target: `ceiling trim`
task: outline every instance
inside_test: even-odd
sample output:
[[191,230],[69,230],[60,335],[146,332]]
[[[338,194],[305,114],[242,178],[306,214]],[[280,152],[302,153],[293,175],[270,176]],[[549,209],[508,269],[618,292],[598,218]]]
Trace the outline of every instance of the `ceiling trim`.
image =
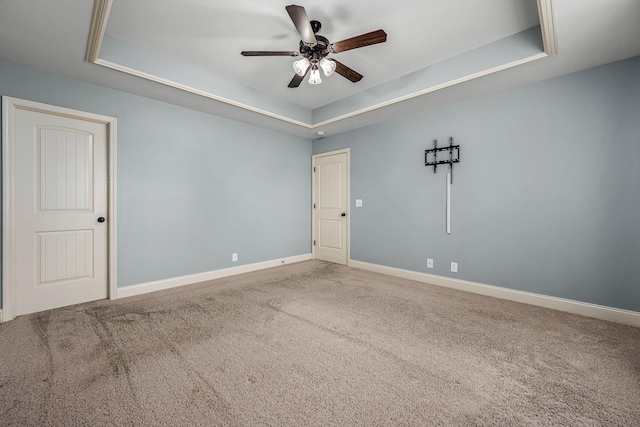
[[554,10],[554,0],[537,0],[538,5],[539,17],[543,42],[545,53],[549,56],[554,56],[558,54],[558,44]]
[[554,13],[554,0],[537,0],[542,40],[544,52],[494,67],[396,98],[316,123],[307,123],[261,109],[202,90],[106,60],[99,58],[99,52],[106,29],[110,10],[113,0],[94,0],[94,6],[88,39],[85,61],[174,88],[272,118],[311,130],[412,99],[459,84],[511,68],[546,57],[557,55],[558,51],[558,44]]
[[507,63],[465,76],[409,94],[396,98],[358,110],[333,118],[312,125],[312,129],[330,124],[362,114],[399,103],[440,90],[488,75],[514,67],[549,56],[544,52],[518,60]]
[[94,0],[94,4],[85,55],[85,62],[95,63],[98,58],[102,42],[106,28],[113,0]]
[[92,63],[99,65],[151,81],[155,82],[217,101],[276,119],[283,121],[309,129],[313,129],[312,125],[280,115],[223,97],[216,95],[212,93],[189,86],[151,74],[99,58]]

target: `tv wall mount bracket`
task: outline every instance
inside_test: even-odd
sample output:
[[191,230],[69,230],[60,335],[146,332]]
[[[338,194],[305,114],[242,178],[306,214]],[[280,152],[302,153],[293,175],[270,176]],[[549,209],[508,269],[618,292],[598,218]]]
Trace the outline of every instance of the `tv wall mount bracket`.
[[[449,146],[438,147],[438,140],[433,140],[434,148],[425,150],[425,166],[433,166],[434,173],[436,173],[438,165],[448,164],[451,171],[451,184],[453,180],[453,164],[460,162],[460,145],[453,145],[453,137],[449,137]],[[441,160],[438,160],[438,153],[440,153],[445,151],[445,159]],[[448,152],[448,160],[446,157],[446,152]]]

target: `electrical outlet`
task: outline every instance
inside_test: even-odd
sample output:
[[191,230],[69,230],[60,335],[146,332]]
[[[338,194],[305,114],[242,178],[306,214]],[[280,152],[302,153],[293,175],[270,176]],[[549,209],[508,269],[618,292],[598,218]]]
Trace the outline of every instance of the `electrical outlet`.
[[233,253],[232,256],[232,262],[237,262],[238,260],[238,255],[237,253]]
[[355,207],[360,207],[364,206],[362,204],[362,199],[356,199],[355,202]]
[[433,259],[429,258],[427,260],[427,268],[433,268]]
[[451,272],[457,273],[458,271],[458,263],[456,262],[451,262]]

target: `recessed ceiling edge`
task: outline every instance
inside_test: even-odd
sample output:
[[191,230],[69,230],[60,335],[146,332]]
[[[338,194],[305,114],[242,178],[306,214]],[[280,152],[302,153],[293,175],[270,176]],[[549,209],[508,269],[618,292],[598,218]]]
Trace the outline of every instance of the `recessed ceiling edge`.
[[85,55],[85,62],[95,63],[98,58],[102,42],[106,28],[113,0],[94,0],[94,3],[87,44]]
[[318,123],[306,123],[283,116],[201,90],[183,84],[108,61],[99,58],[100,48],[106,29],[110,11],[113,0],[94,0],[94,5],[86,48],[85,61],[151,81],[201,96],[255,113],[302,127],[311,130],[382,108],[455,85],[542,58],[557,55],[558,51],[558,44],[554,13],[554,0],[537,0],[538,9],[544,52],[519,60],[507,63],[476,73],[406,95],[329,119]]

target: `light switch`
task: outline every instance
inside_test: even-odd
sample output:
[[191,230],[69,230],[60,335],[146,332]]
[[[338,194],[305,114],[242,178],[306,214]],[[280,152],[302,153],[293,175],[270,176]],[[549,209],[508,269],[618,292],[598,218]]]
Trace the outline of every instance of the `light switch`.
[[362,199],[356,199],[355,202],[355,207],[362,207]]

